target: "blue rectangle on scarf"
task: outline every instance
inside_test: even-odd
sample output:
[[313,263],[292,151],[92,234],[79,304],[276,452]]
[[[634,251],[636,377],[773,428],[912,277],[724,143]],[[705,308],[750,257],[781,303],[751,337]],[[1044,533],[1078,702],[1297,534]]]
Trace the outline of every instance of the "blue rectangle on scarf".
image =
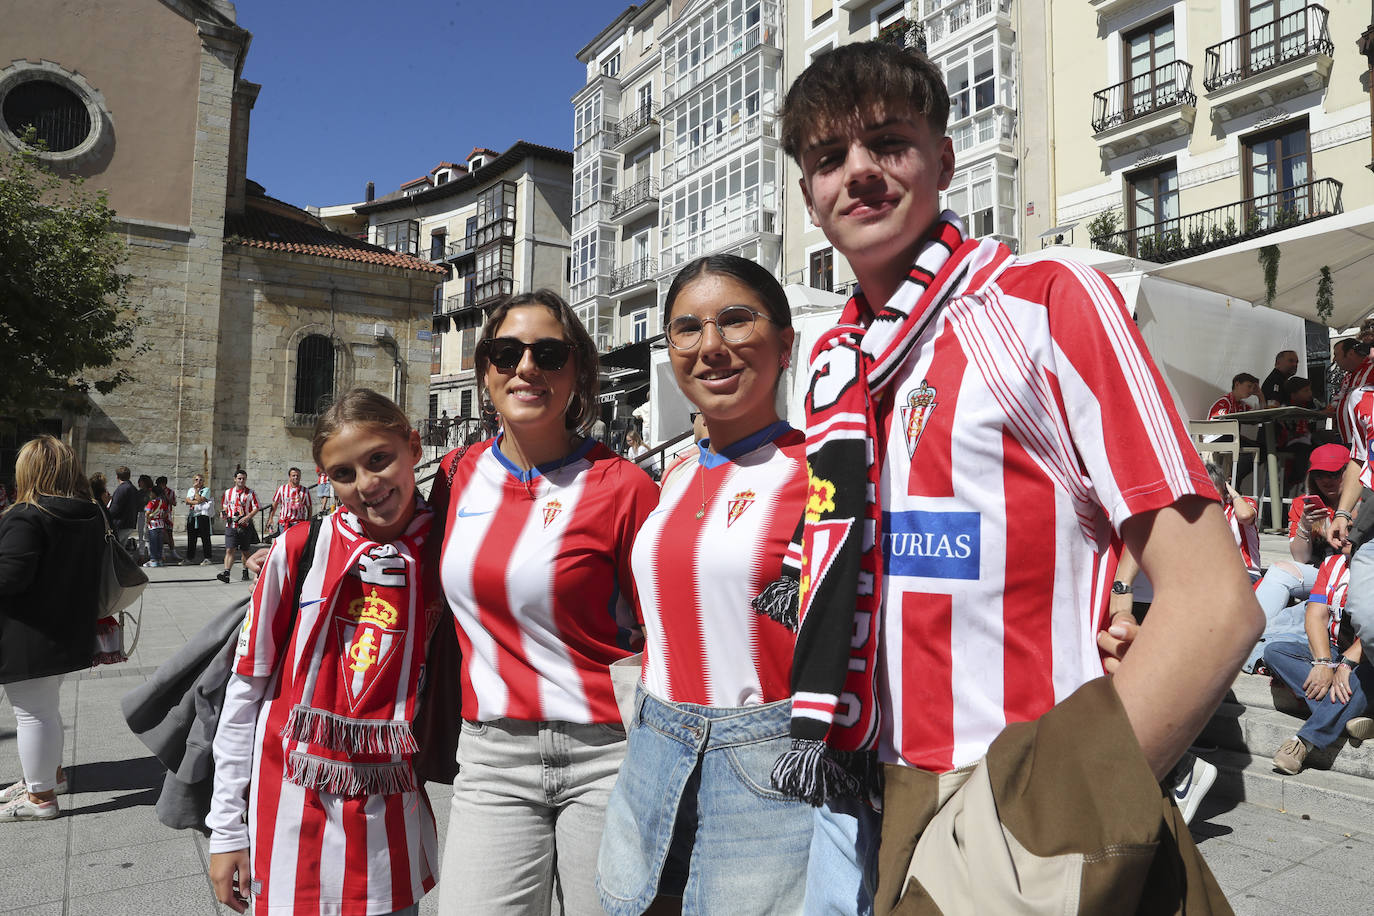
[[883,513],[883,540],[882,547],[886,573],[890,575],[934,578],[975,580],[979,577],[980,557],[980,514],[976,512],[905,511]]

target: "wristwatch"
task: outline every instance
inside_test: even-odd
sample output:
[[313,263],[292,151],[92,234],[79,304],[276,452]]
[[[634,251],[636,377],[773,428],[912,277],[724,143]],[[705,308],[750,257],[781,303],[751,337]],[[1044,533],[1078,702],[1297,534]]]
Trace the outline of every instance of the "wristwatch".
[[1339,663],[1345,666],[1353,672],[1356,668],[1358,663],[1343,655],[1339,659]]
[[1113,581],[1111,592],[1115,595],[1124,595],[1131,594],[1133,590],[1132,585],[1121,581]]

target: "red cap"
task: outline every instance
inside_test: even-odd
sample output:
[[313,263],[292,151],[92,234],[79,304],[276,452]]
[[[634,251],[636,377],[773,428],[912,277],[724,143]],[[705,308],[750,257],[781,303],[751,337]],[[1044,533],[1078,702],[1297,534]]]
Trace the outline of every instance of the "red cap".
[[1310,455],[1310,470],[1314,471],[1333,472],[1340,472],[1350,460],[1350,452],[1347,447],[1337,444],[1325,444],[1313,450]]

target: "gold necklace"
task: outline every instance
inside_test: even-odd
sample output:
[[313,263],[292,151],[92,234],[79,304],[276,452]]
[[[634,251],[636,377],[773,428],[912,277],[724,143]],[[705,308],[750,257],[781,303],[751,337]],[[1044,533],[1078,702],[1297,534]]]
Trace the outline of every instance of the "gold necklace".
[[700,499],[699,507],[695,515],[696,520],[701,520],[704,516],[706,508],[706,497],[704,483],[704,476],[705,470],[699,459],[698,466],[698,475]]

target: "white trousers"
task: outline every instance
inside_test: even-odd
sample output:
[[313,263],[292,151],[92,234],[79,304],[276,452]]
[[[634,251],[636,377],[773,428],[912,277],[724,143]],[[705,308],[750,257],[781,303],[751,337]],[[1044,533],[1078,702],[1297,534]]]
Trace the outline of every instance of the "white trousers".
[[5,684],[5,691],[14,709],[17,722],[17,745],[22,771],[30,793],[46,792],[56,789],[56,773],[62,757],[64,734],[60,708],[60,688],[65,675],[59,674]]

